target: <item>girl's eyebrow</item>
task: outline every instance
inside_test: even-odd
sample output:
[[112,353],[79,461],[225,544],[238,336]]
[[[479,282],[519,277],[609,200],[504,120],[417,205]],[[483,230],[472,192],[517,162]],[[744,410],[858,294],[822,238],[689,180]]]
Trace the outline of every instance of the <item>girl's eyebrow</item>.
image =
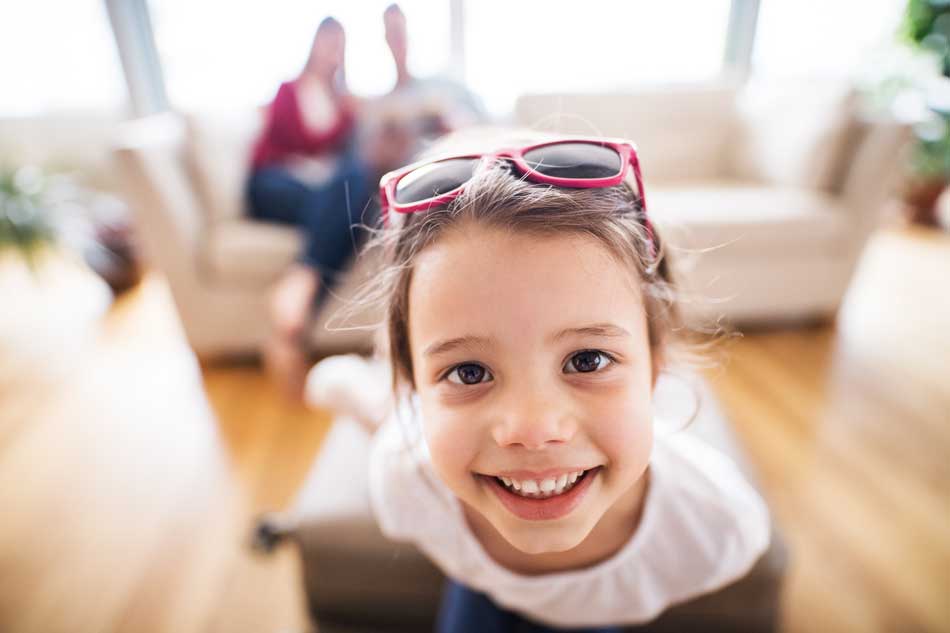
[[451,339],[431,344],[424,350],[423,355],[429,357],[440,355],[454,350],[458,348],[466,348],[491,347],[494,343],[494,339],[489,337],[482,337],[470,335]]
[[551,336],[549,342],[556,342],[569,335],[577,335],[601,337],[627,337],[632,336],[625,328],[607,322],[588,325],[580,327],[566,328]]
[[[490,337],[482,337],[470,335],[450,339],[431,344],[424,350],[423,355],[428,358],[449,352],[459,348],[492,347],[496,341]],[[569,335],[575,335],[605,337],[629,337],[630,333],[622,327],[609,323],[598,323],[579,327],[566,328],[549,337],[549,342],[556,342]]]

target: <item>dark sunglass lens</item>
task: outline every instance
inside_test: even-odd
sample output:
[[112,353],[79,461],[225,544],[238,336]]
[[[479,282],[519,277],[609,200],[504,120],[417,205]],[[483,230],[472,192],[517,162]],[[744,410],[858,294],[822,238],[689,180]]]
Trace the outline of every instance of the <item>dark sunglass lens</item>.
[[524,159],[530,167],[542,174],[554,177],[573,179],[593,179],[617,176],[620,172],[622,163],[620,155],[612,148],[590,143],[576,143],[566,142],[544,146],[525,152]]
[[412,204],[436,197],[454,190],[471,179],[478,162],[478,158],[461,158],[441,161],[423,166],[411,172],[398,181],[395,192],[395,202],[399,204]]

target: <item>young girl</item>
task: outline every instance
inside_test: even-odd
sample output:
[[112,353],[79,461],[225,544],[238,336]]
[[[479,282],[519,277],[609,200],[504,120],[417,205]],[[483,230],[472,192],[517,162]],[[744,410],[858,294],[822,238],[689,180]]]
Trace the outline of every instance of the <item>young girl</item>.
[[[725,456],[683,432],[654,437],[651,397],[659,372],[673,360],[679,325],[667,258],[648,218],[636,150],[626,141],[559,139],[511,142],[506,148],[427,161],[387,175],[380,184],[385,225],[372,243],[384,251],[387,263],[377,282],[385,300],[388,353],[399,408],[382,424],[374,443],[370,477],[373,506],[382,530],[390,538],[414,542],[450,579],[439,616],[439,631],[606,630],[649,621],[670,606],[726,586],[744,576],[769,545],[770,523],[764,503]],[[326,361],[312,374],[318,401],[330,402],[329,387],[339,368]],[[357,414],[370,408],[348,393]]]

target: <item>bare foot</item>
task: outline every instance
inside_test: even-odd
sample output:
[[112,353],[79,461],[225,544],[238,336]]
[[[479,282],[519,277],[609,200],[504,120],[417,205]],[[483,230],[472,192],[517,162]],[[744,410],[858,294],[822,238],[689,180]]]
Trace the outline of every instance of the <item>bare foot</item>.
[[278,335],[270,338],[263,351],[263,358],[266,370],[271,377],[280,387],[289,398],[295,401],[299,401],[303,399],[306,376],[308,368],[302,344],[296,337],[286,337]]
[[313,268],[299,264],[294,264],[285,272],[272,289],[270,297],[270,317],[278,336],[284,338],[299,338],[303,333],[319,284],[319,278],[317,273]]
[[355,354],[346,354],[327,357],[316,364],[307,375],[304,397],[307,404],[312,407],[325,409],[354,418],[371,434],[385,420],[392,408],[391,373],[388,363],[379,358],[367,359]]

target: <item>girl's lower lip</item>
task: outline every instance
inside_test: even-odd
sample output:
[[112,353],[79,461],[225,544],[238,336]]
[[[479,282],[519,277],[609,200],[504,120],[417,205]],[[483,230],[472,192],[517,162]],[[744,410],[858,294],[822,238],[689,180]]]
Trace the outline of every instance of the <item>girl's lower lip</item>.
[[559,519],[571,513],[580,503],[602,468],[598,467],[586,472],[581,480],[576,483],[571,489],[564,493],[546,498],[529,498],[518,495],[510,491],[494,476],[478,475],[491,489],[507,509],[521,519],[538,521]]

